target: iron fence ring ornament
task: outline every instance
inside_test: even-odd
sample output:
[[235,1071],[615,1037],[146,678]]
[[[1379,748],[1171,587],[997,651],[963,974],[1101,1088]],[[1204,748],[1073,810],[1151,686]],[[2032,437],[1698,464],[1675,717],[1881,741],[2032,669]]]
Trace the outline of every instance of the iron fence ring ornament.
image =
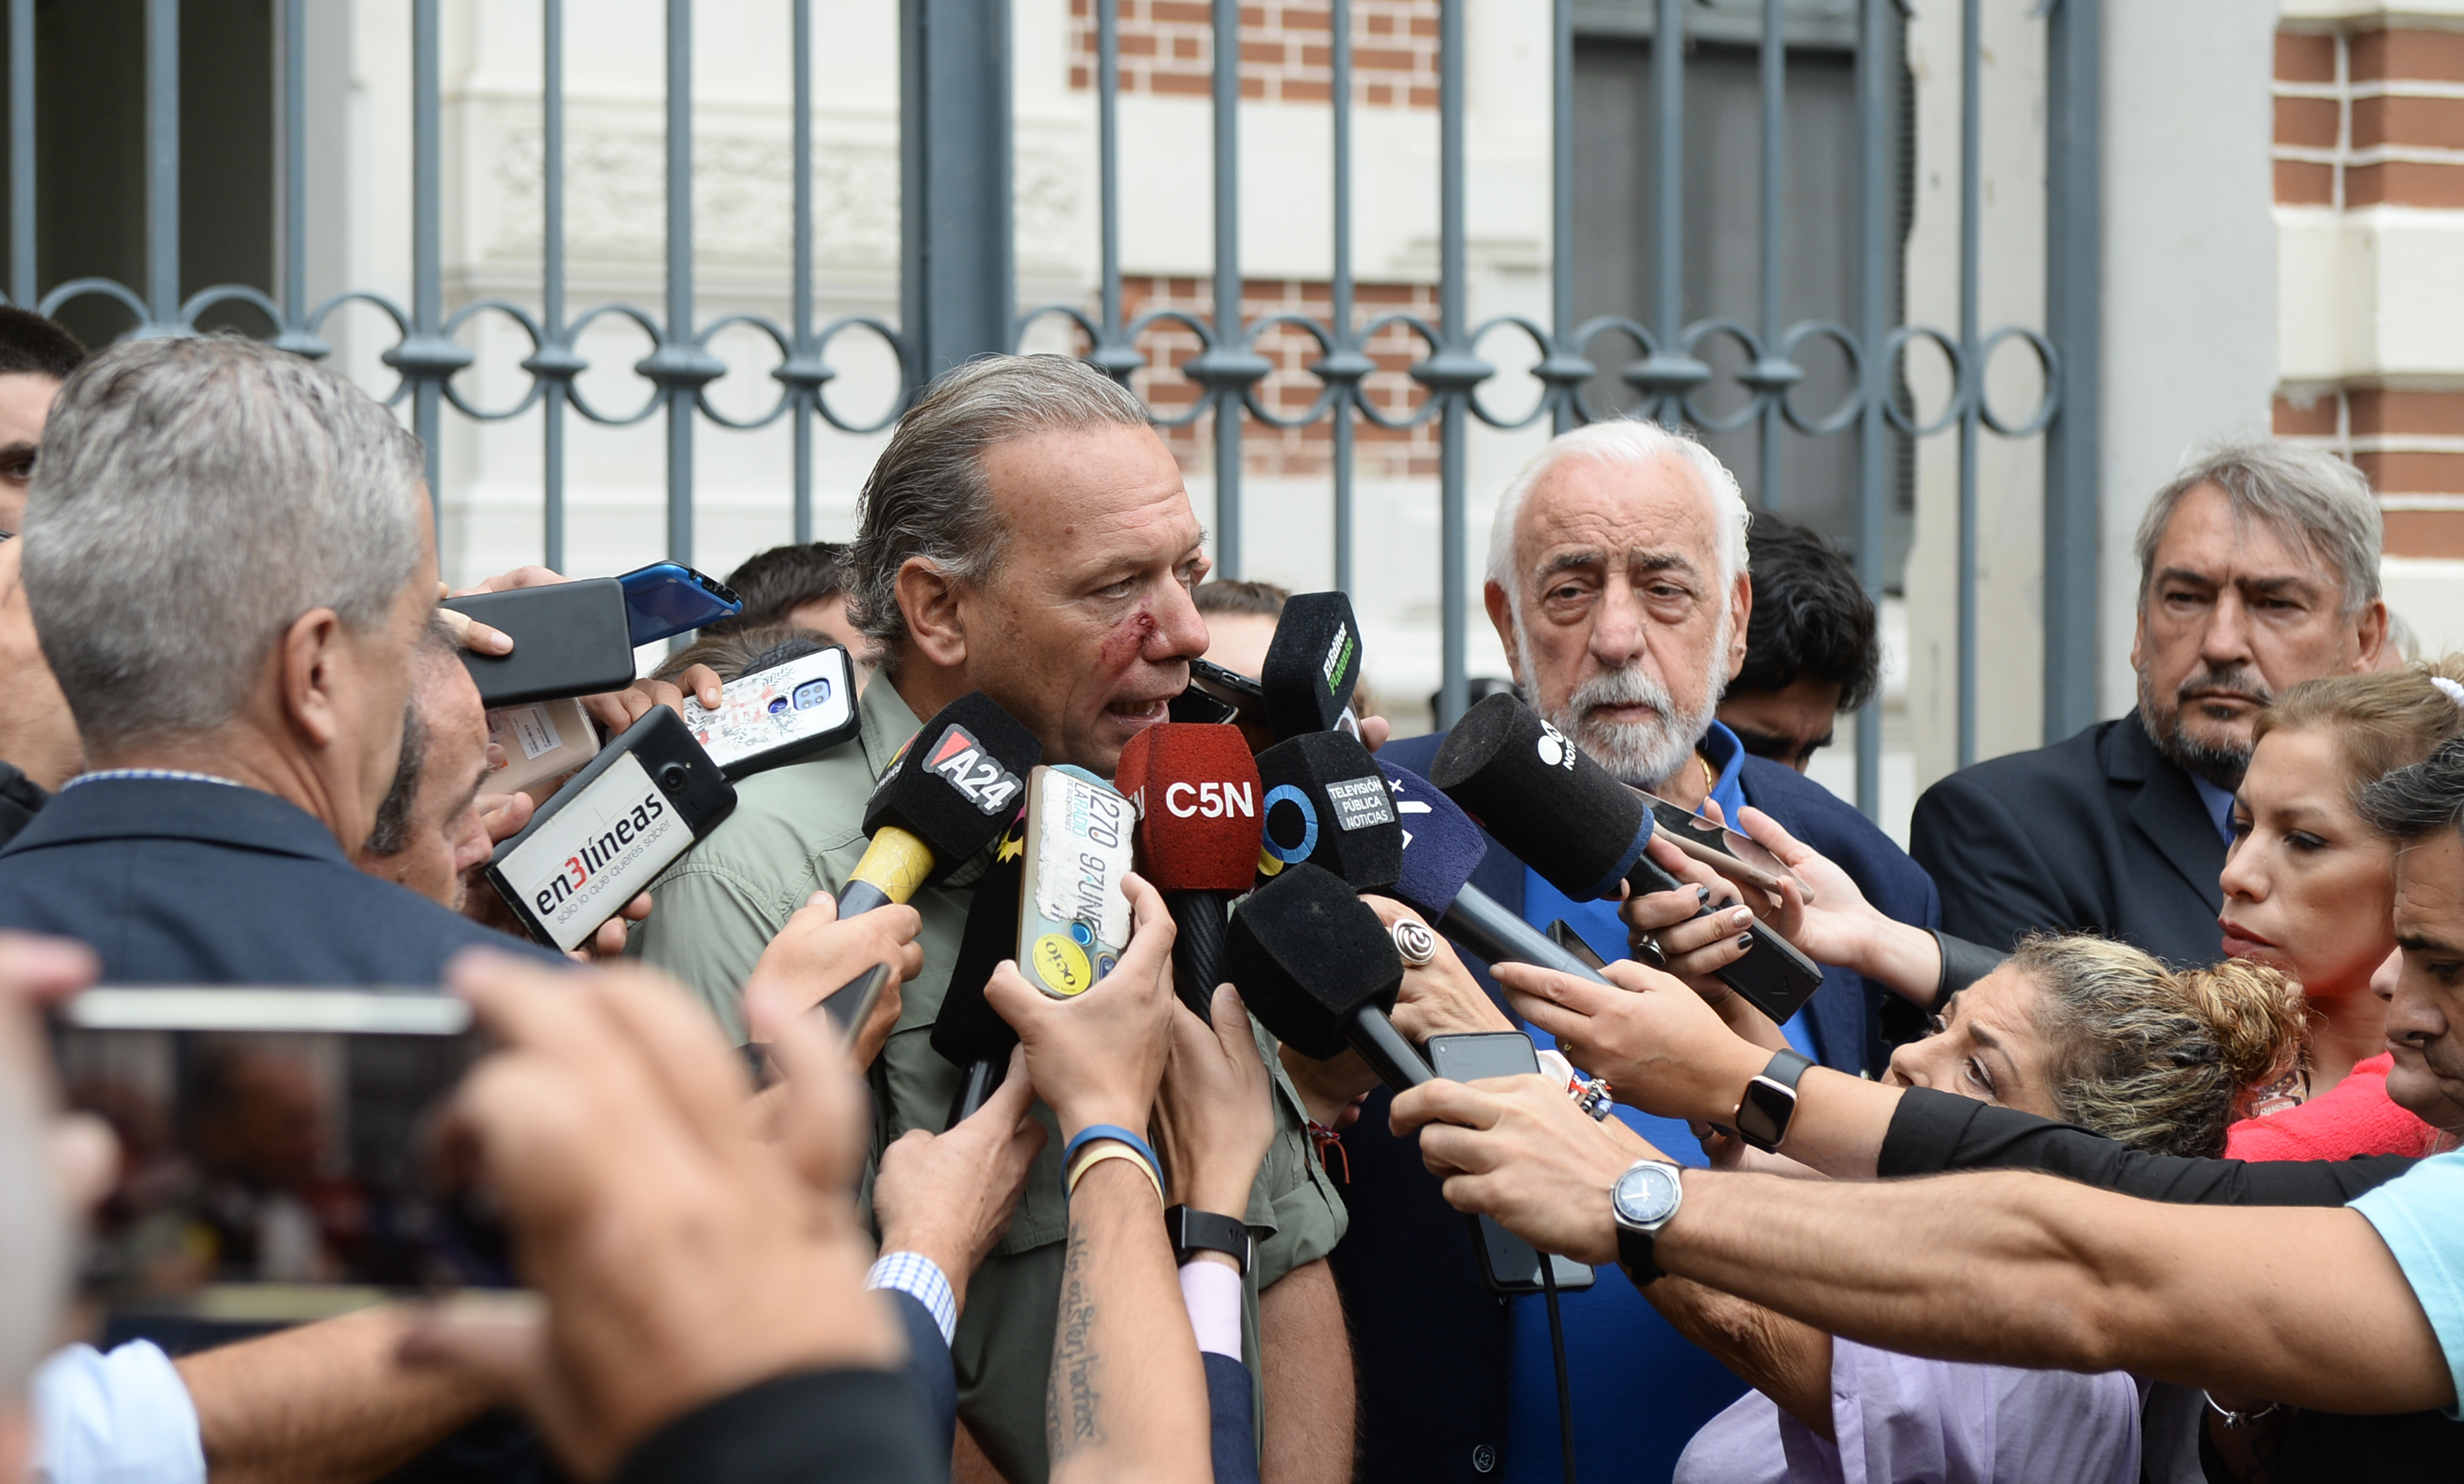
[[[1991,333],[1977,350],[1974,395],[1980,420],[1995,433],[2014,439],[2032,437],[2047,428],[2059,410],[2060,364],[2058,353],[2047,338],[2036,331],[2018,325],[2008,325]],[[1987,392],[1984,369],[1990,365],[1998,347],[2012,338],[2021,338],[2035,350],[2044,380],[2039,401],[2031,418],[2018,426],[2008,425],[1993,409]]]
[[[1697,350],[1703,342],[1716,336],[1727,335],[1745,351],[1749,368],[1766,360],[1758,337],[1739,321],[1722,316],[1696,321],[1685,329],[1683,341],[1684,355],[1698,360]],[[1751,394],[1734,414],[1717,419],[1703,412],[1694,400],[1701,387],[1690,389],[1679,399],[1686,421],[1707,432],[1727,432],[1746,426],[1763,413],[1767,394],[1744,382],[1743,376],[1738,378],[1740,384],[1747,384]]]
[[[658,327],[642,309],[620,302],[598,305],[571,320],[562,336],[566,345],[577,345],[584,332],[602,317],[612,316],[629,319],[652,338],[654,356],[665,341]],[[628,426],[645,421],[666,404],[668,392],[653,382],[651,392],[643,406],[627,416],[609,416],[591,404],[576,379],[567,388],[567,401],[588,421],[606,426]]]
[[1776,401],[1782,416],[1791,426],[1807,435],[1827,436],[1843,430],[1855,425],[1863,408],[1864,357],[1856,337],[1846,326],[1831,320],[1809,320],[1791,327],[1780,339],[1779,353],[1781,358],[1796,364],[1799,346],[1815,338],[1827,338],[1838,346],[1848,361],[1850,389],[1834,411],[1809,423],[1793,404],[1794,385],[1778,392]]
[[1930,340],[1944,353],[1950,366],[1952,385],[1942,415],[1930,423],[1919,426],[1910,412],[1902,410],[1897,399],[1881,389],[1883,414],[1893,427],[1916,439],[1927,438],[1953,426],[1964,412],[1964,399],[1969,393],[1968,362],[1956,340],[1945,332],[1929,326],[1904,325],[1894,331],[1887,339],[1878,371],[1886,377],[1899,363],[1906,346],[1915,339]]
[[[1123,330],[1123,341],[1133,344],[1147,330],[1159,323],[1177,323],[1197,336],[1200,343],[1199,354],[1203,355],[1215,348],[1217,338],[1210,324],[1186,311],[1167,308],[1148,311],[1133,319]],[[1166,428],[1188,426],[1214,408],[1214,397],[1200,394],[1184,413],[1172,417],[1158,416],[1151,402],[1147,403],[1150,417],[1155,426]]]
[[59,307],[80,297],[99,296],[113,299],[132,311],[141,331],[152,323],[151,312],[139,295],[116,280],[99,277],[86,277],[67,281],[56,286],[38,300],[34,311],[46,317],[55,318]]
[[[1625,316],[1610,316],[1595,317],[1581,324],[1573,333],[1572,347],[1575,357],[1593,360],[1590,350],[1593,341],[1601,334],[1614,333],[1623,335],[1635,343],[1643,361],[1659,354],[1658,339],[1641,323]],[[1594,406],[1582,384],[1576,383],[1572,388],[1573,405],[1581,420],[1587,423],[1623,415],[1613,411],[1605,414]]]
[[[1337,382],[1321,379],[1321,388],[1309,406],[1298,416],[1287,418],[1274,414],[1262,405],[1256,393],[1264,378],[1242,388],[1242,404],[1255,419],[1271,427],[1288,429],[1303,427],[1327,416],[1345,391]],[[1264,317],[1250,324],[1243,339],[1252,346],[1267,332],[1280,326],[1295,329],[1309,336],[1317,345],[1319,362],[1334,354],[1336,347],[1328,327],[1303,315],[1286,313]]]
[[[492,311],[505,315],[530,337],[531,350],[526,361],[543,350],[547,341],[538,321],[519,306],[504,299],[489,298],[467,303],[448,319],[440,334],[452,340],[466,323],[480,313]],[[526,394],[511,408],[493,412],[473,406],[456,388],[453,376],[443,378],[441,384],[447,402],[464,415],[482,422],[506,421],[528,410],[543,394],[545,381],[538,372],[525,366],[530,378]]]
[[[811,355],[816,367],[812,397],[815,409],[836,429],[854,434],[870,434],[889,428],[905,410],[913,392],[912,358],[905,338],[876,316],[849,315],[830,322],[812,338]],[[856,328],[868,329],[879,337],[891,350],[899,367],[898,391],[882,416],[869,423],[855,424],[845,421],[829,406],[825,382],[839,374],[827,362],[829,348],[841,332]],[[800,362],[793,359],[771,373],[784,381],[792,366],[801,369]]]
[[1554,338],[1530,318],[1516,314],[1496,316],[1474,328],[1465,341],[1465,349],[1476,351],[1490,332],[1505,326],[1519,329],[1530,339],[1541,358],[1525,370],[1543,383],[1532,407],[1519,418],[1504,419],[1492,413],[1482,401],[1477,384],[1467,392],[1466,401],[1472,412],[1483,424],[1503,430],[1513,430],[1528,426],[1553,410],[1561,395],[1542,369],[1551,366],[1557,354]]
[[[777,370],[795,359],[791,339],[785,328],[767,316],[752,313],[733,313],[708,322],[693,338],[693,344],[707,353],[712,339],[727,329],[739,325],[750,326],[773,341],[780,354],[780,361],[765,373],[775,379]],[[740,420],[728,416],[708,400],[709,382],[694,390],[696,408],[717,426],[740,431],[756,430],[776,421],[794,405],[795,388],[782,381],[778,400],[757,419]],[[737,369],[729,364],[728,374]]]
[[[1370,320],[1359,332],[1355,342],[1364,348],[1389,327],[1401,326],[1423,340],[1430,353],[1406,372],[1414,375],[1447,350],[1444,338],[1429,321],[1410,313],[1395,313]],[[1432,420],[1442,407],[1444,397],[1432,392],[1416,410],[1401,418],[1387,417],[1366,395],[1356,395],[1354,404],[1363,419],[1378,427],[1393,431],[1414,429]]]

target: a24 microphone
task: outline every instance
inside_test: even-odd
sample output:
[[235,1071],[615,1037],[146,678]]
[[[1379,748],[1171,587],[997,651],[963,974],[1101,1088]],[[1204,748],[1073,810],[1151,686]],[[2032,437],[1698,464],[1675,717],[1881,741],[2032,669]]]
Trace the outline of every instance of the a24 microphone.
[[863,826],[871,841],[843,888],[839,910],[843,917],[911,899],[919,890],[943,879],[1002,834],[1023,804],[1026,776],[1041,760],[1041,745],[1032,733],[982,692],[972,692],[947,705],[920,729],[878,784],[867,805]]

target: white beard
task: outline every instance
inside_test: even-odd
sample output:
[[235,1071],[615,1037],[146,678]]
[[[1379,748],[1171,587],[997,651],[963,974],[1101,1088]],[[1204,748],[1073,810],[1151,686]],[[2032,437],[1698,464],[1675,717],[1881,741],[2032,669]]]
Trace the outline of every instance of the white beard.
[[[1681,715],[1665,687],[1635,664],[1624,669],[1592,679],[1572,694],[1559,711],[1543,715],[1616,777],[1631,786],[1656,792],[1683,766],[1714,720],[1721,687],[1706,682],[1699,708]],[[1607,705],[1641,705],[1654,713],[1643,721],[1614,723],[1598,719],[1593,712]],[[1527,631],[1518,624],[1518,657],[1526,678],[1537,676]],[[1714,656],[1727,653],[1732,626],[1724,612],[1712,648]]]

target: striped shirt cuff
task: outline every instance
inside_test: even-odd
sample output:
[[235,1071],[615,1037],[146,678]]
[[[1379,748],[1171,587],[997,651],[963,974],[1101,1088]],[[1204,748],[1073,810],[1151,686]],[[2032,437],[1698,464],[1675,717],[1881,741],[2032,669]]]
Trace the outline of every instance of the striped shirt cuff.
[[902,1251],[883,1254],[868,1271],[866,1288],[893,1290],[905,1293],[921,1303],[935,1320],[946,1343],[953,1342],[957,1317],[954,1292],[944,1273],[935,1262],[918,1253]]

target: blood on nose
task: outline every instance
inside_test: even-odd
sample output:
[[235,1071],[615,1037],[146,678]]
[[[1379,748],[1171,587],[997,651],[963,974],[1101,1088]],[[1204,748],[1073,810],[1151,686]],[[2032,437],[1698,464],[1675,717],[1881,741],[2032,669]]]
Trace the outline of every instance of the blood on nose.
[[1145,651],[1151,640],[1159,633],[1160,627],[1154,615],[1151,603],[1143,603],[1120,621],[1106,638],[1100,651],[1105,669],[1110,672],[1122,671]]

